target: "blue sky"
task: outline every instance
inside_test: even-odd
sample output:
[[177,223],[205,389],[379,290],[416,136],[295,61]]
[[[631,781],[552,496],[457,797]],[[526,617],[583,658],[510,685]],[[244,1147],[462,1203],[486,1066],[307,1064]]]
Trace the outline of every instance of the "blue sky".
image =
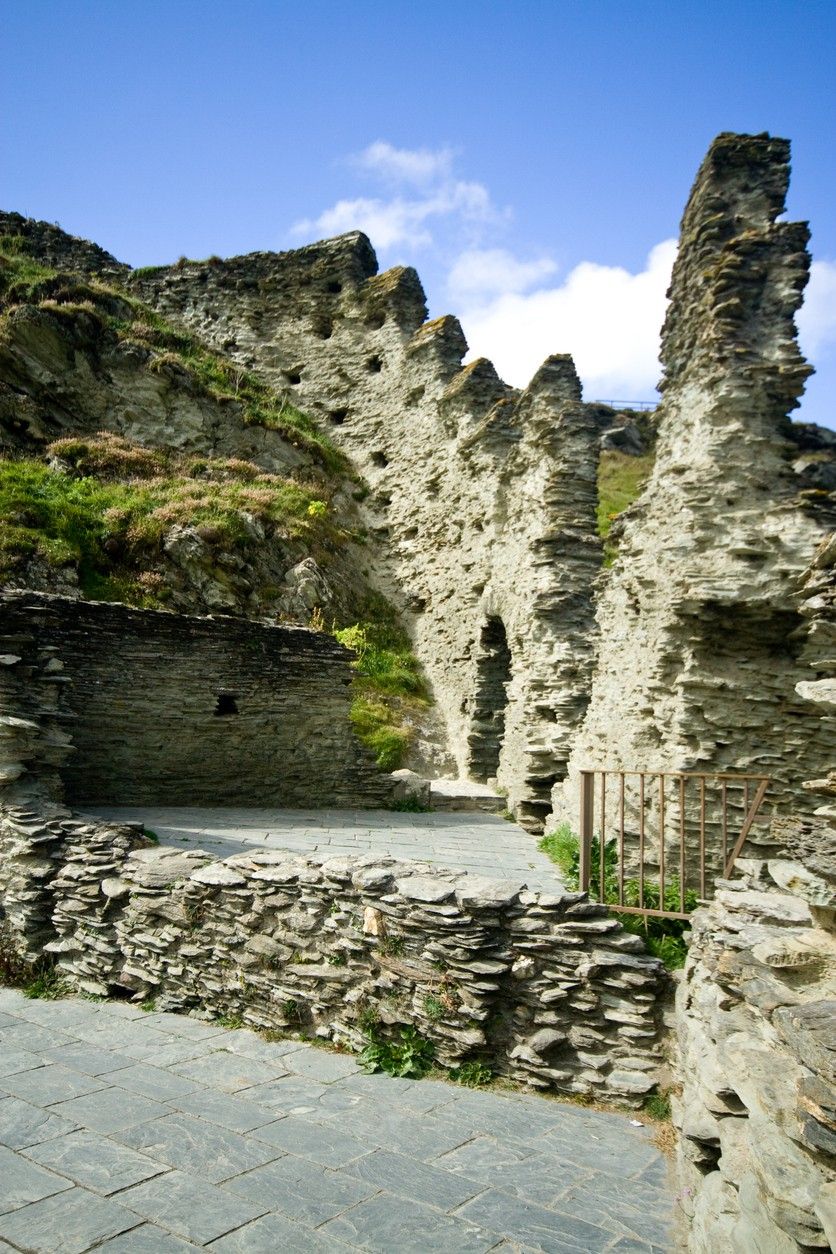
[[0,95],[6,125],[0,137],[0,203],[94,239],[133,265],[288,246],[355,225],[369,230],[383,266],[403,262],[418,267],[433,313],[458,312],[472,347],[493,357],[509,381],[522,385],[548,351],[573,351],[589,398],[648,399],[654,394],[656,336],[679,219],[697,166],[713,136],[721,130],[770,131],[794,141],[789,215],[811,221],[815,279],[801,325],[803,346],[818,369],[798,416],[836,426],[836,168],[831,141],[836,102],[836,4],[831,0],[521,0],[514,3],[386,0],[230,1],[4,0],[4,66]]

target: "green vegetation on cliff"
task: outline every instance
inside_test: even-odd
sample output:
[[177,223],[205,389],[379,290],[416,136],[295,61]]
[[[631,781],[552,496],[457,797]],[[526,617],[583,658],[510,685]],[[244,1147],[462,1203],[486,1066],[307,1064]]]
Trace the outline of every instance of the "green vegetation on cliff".
[[35,459],[0,459],[0,577],[7,578],[35,555],[53,567],[75,567],[82,592],[91,599],[112,599],[149,607],[165,602],[165,588],[157,570],[165,538],[175,524],[198,528],[216,542],[245,549],[257,543],[266,530],[286,536],[319,538],[334,528],[325,505],[312,490],[238,460],[184,459],[159,450],[150,450],[105,433],[95,438],[65,438],[49,446],[53,467]]
[[0,236],[0,308],[7,310],[22,304],[35,304],[69,318],[82,313],[102,338],[115,336],[119,341],[137,344],[149,352],[149,369],[157,373],[180,371],[195,390],[202,391],[221,403],[234,402],[239,408],[244,425],[259,425],[279,432],[291,443],[305,450],[329,472],[345,472],[348,464],[329,439],[307,415],[245,368],[202,344],[198,338],[173,327],[155,311],[114,282],[57,272],[29,254],[30,242],[23,236]]
[[402,765],[414,734],[415,725],[428,705],[428,694],[417,660],[411,650],[411,643],[398,622],[393,609],[380,597],[372,597],[364,607],[367,616],[363,622],[333,631],[337,641],[357,652],[351,719],[358,736],[372,750],[380,767],[389,771],[397,769]]
[[616,545],[607,539],[618,516],[638,498],[651,472],[655,459],[655,449],[640,456],[632,456],[616,450],[604,450],[601,455],[599,463],[597,525],[599,536],[605,541],[604,548],[605,564],[611,565],[616,553]]

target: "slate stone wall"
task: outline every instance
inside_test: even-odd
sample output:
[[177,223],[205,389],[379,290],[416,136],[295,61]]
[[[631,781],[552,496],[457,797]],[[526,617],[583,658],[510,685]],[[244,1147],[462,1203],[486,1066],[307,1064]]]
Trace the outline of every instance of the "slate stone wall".
[[27,957],[52,953],[71,984],[84,992],[154,999],[159,1008],[237,1017],[250,1027],[311,1035],[362,1049],[369,1029],[392,1040],[410,1026],[434,1044],[437,1062],[450,1067],[472,1059],[529,1086],[639,1103],[656,1083],[662,1048],[662,1001],[667,979],[659,961],[644,952],[643,943],[582,894],[537,894],[518,886],[390,858],[301,856],[282,851],[243,854],[221,861],[202,851],[151,846],[135,826],[114,825],[54,811],[51,815],[0,807],[0,893],[11,943]]
[[5,721],[0,726],[0,769],[13,796],[65,797],[71,804],[226,804],[312,806],[373,806],[385,803],[393,786],[354,735],[349,719],[350,653],[326,635],[299,628],[274,627],[230,618],[199,618],[27,593],[0,595],[0,710]]

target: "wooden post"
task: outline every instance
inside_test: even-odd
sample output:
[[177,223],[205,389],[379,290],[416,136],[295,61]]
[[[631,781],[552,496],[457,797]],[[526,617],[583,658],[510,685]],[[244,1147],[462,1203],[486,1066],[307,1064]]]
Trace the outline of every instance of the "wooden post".
[[579,890],[589,892],[591,880],[591,860],[594,814],[594,793],[595,771],[580,771],[581,781],[580,832],[579,845]]

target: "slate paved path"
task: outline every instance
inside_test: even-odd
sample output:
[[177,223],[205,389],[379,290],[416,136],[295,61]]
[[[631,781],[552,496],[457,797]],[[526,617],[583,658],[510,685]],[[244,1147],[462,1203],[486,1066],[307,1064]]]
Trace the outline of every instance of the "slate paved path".
[[378,810],[290,810],[218,807],[209,808],[125,807],[95,809],[95,815],[119,821],[143,821],[164,843],[204,849],[223,858],[250,848],[286,849],[304,853],[316,851],[335,856],[364,853],[389,853],[398,858],[421,860],[502,879],[526,882],[530,889],[555,892],[563,886],[554,863],[537,848],[537,839],[513,823],[494,815],[477,812],[406,813]]
[[75,1254],[95,1248],[113,1254],[158,1254],[204,1247],[219,1254],[315,1254],[353,1250],[398,1254],[536,1251],[582,1254],[670,1251],[673,1202],[665,1161],[646,1129],[636,1129],[621,1115],[600,1113],[534,1096],[467,1090],[441,1080],[415,1082],[359,1073],[354,1058],[291,1040],[269,1043],[254,1033],[172,1014],[146,1013],[124,1002],[34,1001],[13,990],[0,990],[0,1249]]

